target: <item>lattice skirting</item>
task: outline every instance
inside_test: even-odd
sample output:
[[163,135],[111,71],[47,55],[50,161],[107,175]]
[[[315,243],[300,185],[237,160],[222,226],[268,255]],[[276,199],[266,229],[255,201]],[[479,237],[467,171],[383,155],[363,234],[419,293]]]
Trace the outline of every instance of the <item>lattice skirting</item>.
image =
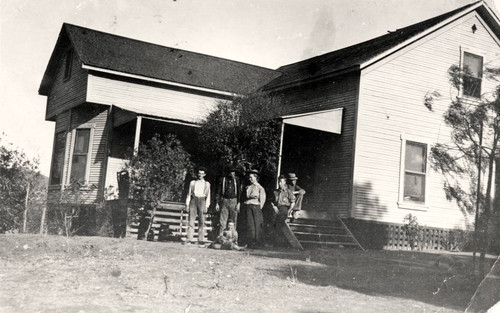
[[[411,246],[407,236],[403,228],[403,224],[384,223],[353,219],[345,219],[344,221],[362,246],[369,249],[411,250]],[[422,226],[415,248],[417,250],[451,250],[455,249],[456,245],[450,235],[453,230]]]

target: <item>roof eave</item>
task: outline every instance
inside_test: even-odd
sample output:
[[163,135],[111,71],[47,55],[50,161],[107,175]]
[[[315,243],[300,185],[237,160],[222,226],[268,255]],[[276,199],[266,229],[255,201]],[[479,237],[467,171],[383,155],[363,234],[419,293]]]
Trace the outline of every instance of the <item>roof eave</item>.
[[330,78],[358,71],[360,69],[359,65],[355,65],[343,68],[332,71],[319,76],[317,76],[286,82],[282,84],[268,88],[265,86],[262,87],[263,90],[270,91],[272,92],[295,87],[302,85],[311,83]]
[[82,63],[82,68],[91,71],[100,72],[119,76],[141,80],[163,84],[178,87],[200,91],[209,93],[216,94],[228,97],[235,97],[242,96],[241,94],[227,91],[220,90],[201,87],[193,85],[186,84],[158,79],[140,75],[127,73],[98,67]]
[[[58,38],[55,45],[45,71],[38,91],[39,95],[48,96],[52,87],[55,77],[57,73],[57,69],[59,65],[60,60],[59,53],[66,48],[68,44],[74,46],[70,35],[66,28],[66,23],[64,23],[59,33]],[[69,42],[65,46],[65,41]]]
[[[370,66],[400,50],[409,45],[421,39],[447,25],[471,12],[476,10],[481,7],[485,7],[491,15],[495,16],[492,11],[482,2],[478,2],[478,3],[468,8],[463,11],[459,12],[443,21],[408,39],[399,44],[394,47],[389,49],[378,55],[360,64],[360,70],[363,70]],[[498,19],[496,21],[498,24]]]

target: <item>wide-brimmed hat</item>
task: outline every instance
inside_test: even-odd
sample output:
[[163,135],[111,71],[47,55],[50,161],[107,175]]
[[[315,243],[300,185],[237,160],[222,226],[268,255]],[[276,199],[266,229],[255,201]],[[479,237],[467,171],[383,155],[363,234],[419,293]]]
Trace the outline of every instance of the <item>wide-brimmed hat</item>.
[[254,169],[251,169],[247,171],[248,176],[250,174],[254,174],[258,175],[260,174],[258,170]]
[[288,173],[288,175],[287,179],[292,180],[297,180],[298,178],[295,173]]

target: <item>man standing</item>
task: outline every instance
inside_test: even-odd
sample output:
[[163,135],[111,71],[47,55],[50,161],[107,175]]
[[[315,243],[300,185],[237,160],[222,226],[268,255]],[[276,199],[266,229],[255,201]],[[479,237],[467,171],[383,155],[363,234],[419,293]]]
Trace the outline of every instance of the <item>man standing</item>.
[[306,193],[305,190],[298,186],[297,183],[298,178],[295,173],[289,173],[288,175],[288,179],[289,187],[292,191],[295,197],[295,205],[292,211],[289,215],[290,219],[295,219],[296,217],[296,212],[300,211],[304,194]]
[[219,182],[217,186],[216,200],[217,200],[216,206],[216,210],[220,212],[220,224],[219,235],[222,235],[227,225],[228,220],[234,221],[235,226],[235,230],[237,223],[237,216],[240,209],[240,194],[241,190],[239,178],[236,175],[236,167],[230,167],[228,171],[229,175],[224,176]]
[[210,183],[203,178],[206,176],[206,168],[200,167],[197,172],[198,179],[190,182],[186,200],[186,210],[189,215],[188,222],[187,239],[189,243],[194,243],[193,238],[196,217],[198,217],[198,243],[200,246],[204,246],[204,224],[205,220],[204,213],[207,213],[210,202]]

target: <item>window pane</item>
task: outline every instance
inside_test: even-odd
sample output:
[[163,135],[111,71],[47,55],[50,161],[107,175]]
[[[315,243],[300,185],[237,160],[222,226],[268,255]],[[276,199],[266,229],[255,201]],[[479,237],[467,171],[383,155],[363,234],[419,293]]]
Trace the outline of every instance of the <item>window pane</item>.
[[81,181],[85,181],[85,174],[87,162],[87,157],[85,154],[84,156],[78,155],[74,155],[73,157],[71,171],[71,178],[72,180]]
[[90,133],[90,129],[78,129],[76,132],[75,144],[74,149],[74,153],[88,153],[89,143]]
[[468,76],[464,76],[463,81],[463,91],[465,95],[474,97],[479,98],[480,98],[481,94],[481,79],[479,78],[472,77]]
[[61,184],[62,178],[62,172],[64,160],[65,146],[66,140],[66,136],[64,132],[60,132],[55,135],[55,141],[53,155],[51,171],[51,178],[50,185],[56,185]]
[[464,51],[463,71],[464,69],[463,86],[463,93],[468,96],[479,98],[481,95],[482,69],[483,67],[483,57],[479,56],[465,52]]
[[406,142],[406,151],[405,170],[414,172],[425,173],[425,169],[426,149],[425,145],[412,142]]
[[425,198],[425,176],[423,175],[405,173],[404,196],[404,200],[408,200],[418,202],[424,202]]
[[483,57],[472,54],[465,52],[464,53],[464,69],[465,73],[469,75],[477,78],[481,78],[482,76],[482,58]]

